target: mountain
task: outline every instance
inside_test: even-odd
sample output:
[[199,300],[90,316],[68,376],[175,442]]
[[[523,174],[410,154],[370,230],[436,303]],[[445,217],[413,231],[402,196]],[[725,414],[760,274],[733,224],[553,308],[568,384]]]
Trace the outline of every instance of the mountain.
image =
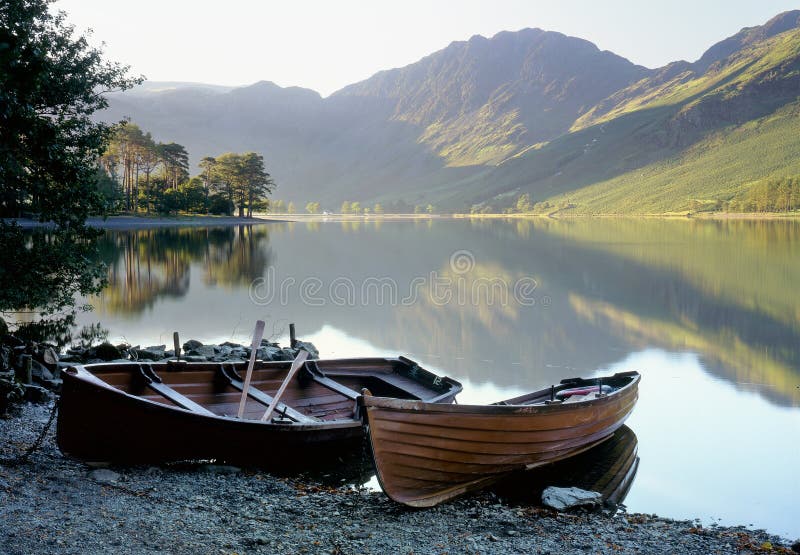
[[682,211],[699,200],[723,201],[737,195],[753,181],[766,177],[800,174],[797,139],[800,90],[800,10],[780,14],[762,26],[748,28],[712,46],[695,62],[678,61],[657,69],[647,69],[581,39],[533,28],[457,42],[408,66],[382,72],[324,98],[311,90],[263,82],[240,88],[154,83],[147,88],[113,95],[104,119],[115,120],[128,116],[160,140],[184,143],[196,164],[200,157],[228,151],[261,151],[279,187],[276,197],[298,201],[316,200],[333,209],[344,199],[366,202],[402,200],[413,205],[432,203],[444,209],[464,210],[476,205],[496,210],[510,206],[520,194],[527,193],[542,206],[568,206],[575,212],[601,213]]
[[517,33],[503,32],[489,39],[476,35],[466,42],[458,42],[408,67],[382,72],[365,81],[345,88],[334,94],[333,98],[350,97],[377,99],[392,107],[391,120],[406,122],[421,129],[420,141],[429,146],[450,165],[457,166],[497,163],[528,145],[550,140],[568,131],[575,119],[612,93],[647,76],[649,71],[609,52],[601,51],[591,42],[537,29],[526,29]]

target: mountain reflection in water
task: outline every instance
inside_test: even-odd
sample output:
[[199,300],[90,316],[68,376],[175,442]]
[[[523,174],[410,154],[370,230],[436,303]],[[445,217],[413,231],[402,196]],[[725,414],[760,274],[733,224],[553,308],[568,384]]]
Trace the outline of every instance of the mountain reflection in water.
[[[794,453],[800,436],[800,222],[587,219],[555,220],[539,218],[507,220],[372,221],[293,223],[201,229],[163,229],[107,233],[103,245],[103,258],[110,264],[108,289],[91,301],[97,310],[80,316],[84,324],[98,321],[110,330],[110,339],[149,345],[170,342],[173,331],[204,342],[246,341],[256,319],[267,321],[267,337],[286,342],[289,322],[296,322],[299,336],[315,343],[325,357],[405,355],[438,372],[464,382],[461,403],[488,403],[548,386],[565,378],[637,370],[643,374],[639,402],[628,424],[637,432],[642,465],[625,503],[632,509],[684,518],[721,518],[729,524],[753,523],[780,534],[800,536],[800,526],[795,522]],[[515,295],[514,284],[535,284],[522,303]],[[436,281],[451,284],[449,301],[431,285]],[[506,284],[506,300],[491,284]]]

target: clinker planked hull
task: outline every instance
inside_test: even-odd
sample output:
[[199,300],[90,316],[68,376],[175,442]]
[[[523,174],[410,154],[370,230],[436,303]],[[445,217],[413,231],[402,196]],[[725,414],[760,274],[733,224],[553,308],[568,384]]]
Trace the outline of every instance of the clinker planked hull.
[[[620,428],[633,409],[638,396],[638,374],[620,374],[603,379],[603,383],[621,386],[612,393],[580,402],[543,404],[551,390],[544,390],[510,401],[515,403],[480,406],[458,405],[439,406],[428,403],[368,396],[363,398],[373,455],[379,480],[385,492],[394,500],[415,507],[432,506],[467,492],[484,487],[515,471],[533,468],[573,456],[602,442]],[[561,389],[581,382],[572,380]]]

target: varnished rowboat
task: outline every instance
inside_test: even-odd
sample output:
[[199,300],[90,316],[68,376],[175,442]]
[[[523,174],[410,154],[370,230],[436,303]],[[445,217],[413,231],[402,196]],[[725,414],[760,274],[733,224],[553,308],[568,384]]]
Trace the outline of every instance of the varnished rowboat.
[[571,457],[596,445],[608,438],[622,425],[633,409],[638,396],[639,374],[634,371],[597,379],[570,379],[550,388],[490,405],[439,405],[418,401],[396,399],[365,393],[360,402],[363,406],[378,479],[385,493],[394,500],[415,507],[432,506],[461,494],[488,486],[512,472],[533,468]]
[[57,427],[57,444],[65,455],[84,461],[129,464],[151,464],[190,460],[213,460],[237,465],[284,469],[308,468],[335,462],[338,457],[360,448],[364,432],[356,401],[362,388],[376,389],[386,396],[435,403],[450,403],[462,387],[457,381],[436,376],[403,357],[326,360],[308,360],[292,378],[268,421],[259,421],[293,363],[256,361],[242,418],[236,417],[242,394],[245,363],[190,363],[173,361],[157,363],[106,363],[72,367],[62,372],[63,384]]

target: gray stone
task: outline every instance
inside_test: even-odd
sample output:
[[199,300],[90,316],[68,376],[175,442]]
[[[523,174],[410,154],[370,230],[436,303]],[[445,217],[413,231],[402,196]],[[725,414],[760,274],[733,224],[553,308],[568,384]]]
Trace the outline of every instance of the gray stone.
[[181,357],[181,359],[186,361],[189,362],[206,362],[207,360],[208,359],[204,356],[196,355],[188,355],[190,356]]
[[38,386],[29,384],[24,386],[25,390],[24,395],[24,399],[29,402],[36,403],[47,403],[50,399],[50,394],[45,388]]
[[266,346],[258,349],[256,355],[258,359],[267,361],[282,360],[282,358],[276,358],[281,356],[281,350],[277,348],[270,346]]
[[203,345],[200,341],[194,340],[187,340],[183,345],[183,350],[186,351],[192,350],[203,346]]
[[42,382],[43,386],[49,390],[60,394],[62,387],[63,383],[61,379],[57,378],[50,380],[43,380]]
[[187,349],[186,352],[187,355],[195,355],[207,357],[214,357],[217,353],[217,348],[212,345],[202,345],[191,349]]
[[542,503],[546,506],[559,511],[564,511],[572,508],[584,506],[596,506],[602,503],[602,495],[597,492],[587,491],[576,487],[562,488],[551,486],[545,489],[542,494]]
[[121,477],[118,473],[106,468],[102,468],[100,469],[94,470],[89,473],[89,477],[95,481],[101,483],[108,483],[110,484],[119,482]]
[[296,341],[295,345],[295,349],[301,349],[307,351],[310,359],[319,359],[319,352],[317,348],[310,342]]
[[34,359],[35,360],[31,360],[31,365],[32,377],[40,381],[49,380],[55,379],[52,372],[43,364]]
[[104,361],[109,361],[115,359],[121,358],[122,354],[119,348],[111,344],[106,342],[99,345],[93,349],[95,357],[100,359]]
[[59,359],[58,355],[52,347],[46,347],[42,353],[42,356],[45,363],[49,365],[54,365],[58,363]]
[[211,474],[215,474],[226,475],[237,474],[241,472],[241,469],[238,467],[227,465],[206,464],[201,467],[203,471]]
[[149,347],[145,349],[131,349],[132,354],[136,360],[150,360],[157,361],[165,358],[165,352],[162,345],[162,350],[157,350],[153,347]]

